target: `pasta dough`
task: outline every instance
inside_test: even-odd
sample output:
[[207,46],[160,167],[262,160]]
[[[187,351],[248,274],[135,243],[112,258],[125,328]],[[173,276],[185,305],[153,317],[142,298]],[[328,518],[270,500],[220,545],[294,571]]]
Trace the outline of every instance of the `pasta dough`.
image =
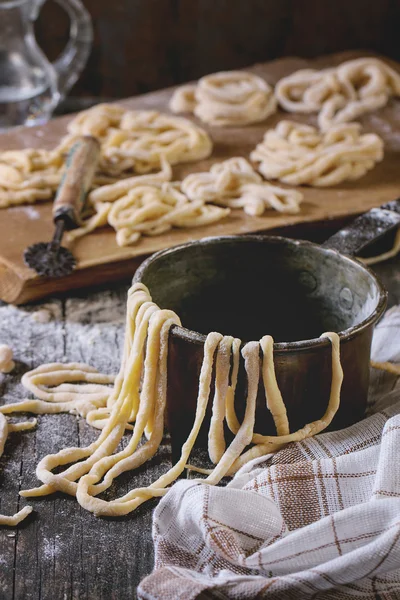
[[118,245],[123,246],[137,243],[143,235],[152,236],[164,233],[174,227],[196,227],[216,222],[226,217],[232,208],[243,208],[246,213],[253,216],[260,216],[267,208],[272,208],[280,212],[297,213],[303,197],[301,192],[272,185],[263,181],[261,177],[244,158],[237,157],[213,165],[209,172],[191,174],[184,179],[182,183],[177,182],[169,183],[172,173],[169,165],[164,162],[162,171],[156,175],[148,175],[124,180],[98,189],[91,192],[88,200],[95,212],[94,216],[88,219],[82,227],[69,233],[67,239],[71,241],[106,223],[112,226],[117,233],[116,238]]
[[186,119],[164,114],[154,111],[133,111],[117,105],[101,104],[80,113],[67,125],[68,133],[53,150],[28,149],[0,152],[0,208],[51,199],[60,184],[64,169],[64,157],[78,138],[83,135],[93,135],[101,141],[101,154],[99,170],[94,179],[94,187],[106,185],[126,176],[127,172],[146,173],[159,168],[166,161],[173,165],[182,162],[196,161],[209,156],[212,151],[212,141],[205,131]]
[[[135,284],[128,293],[126,332],[121,368],[113,388],[105,402],[106,389],[94,387],[93,382],[102,386],[105,382],[94,370],[82,365],[51,365],[43,366],[26,375],[23,384],[42,399],[42,405],[13,404],[0,407],[2,412],[17,412],[21,411],[44,412],[46,403],[51,413],[55,402],[60,404],[59,408],[67,412],[83,390],[71,387],[71,382],[86,381],[88,376],[96,378],[89,385],[88,398],[99,398],[99,403],[85,415],[89,422],[98,424],[102,431],[96,441],[84,448],[68,448],[42,459],[37,468],[37,476],[44,483],[41,487],[21,492],[22,496],[40,496],[59,491],[75,496],[83,507],[97,515],[119,516],[129,513],[149,498],[165,495],[167,488],[184,470],[204,419],[210,399],[212,377],[215,361],[216,375],[209,440],[209,456],[216,465],[204,481],[214,486],[226,475],[232,474],[245,462],[254,456],[272,452],[289,442],[303,439],[322,431],[331,421],[339,406],[341,385],[343,376],[340,364],[339,337],[336,333],[322,334],[332,343],[332,381],[329,402],[324,417],[290,434],[285,406],[276,381],[273,357],[273,339],[268,335],[259,342],[249,342],[242,347],[239,339],[213,332],[207,336],[204,347],[204,356],[199,379],[197,406],[192,427],[177,463],[148,487],[133,489],[119,498],[109,501],[98,498],[99,494],[109,488],[119,474],[136,468],[143,464],[157,452],[163,436],[167,386],[168,337],[171,327],[180,324],[179,317],[170,310],[162,309],[152,302],[148,289],[142,284]],[[277,431],[277,436],[264,436],[254,433],[256,396],[261,375],[263,379],[267,406],[271,412]],[[248,382],[245,414],[243,422],[239,423],[233,406],[240,359],[242,354]],[[224,432],[224,420],[236,436],[226,448]],[[119,444],[125,431],[131,427],[132,432],[128,443],[120,450]],[[139,446],[143,433],[148,439]],[[245,450],[252,442],[253,448]]]
[[61,181],[63,161],[62,156],[58,153],[45,150],[25,149],[20,150],[0,152],[0,208],[13,205],[33,203],[39,200],[49,200],[53,195]]
[[400,96],[400,74],[379,59],[367,57],[344,62],[337,67],[320,70],[308,69],[300,70],[280,80],[276,85],[275,94],[280,105],[289,112],[312,113],[318,112],[318,123],[320,128],[325,131],[337,124],[353,121],[365,113],[373,111],[386,105],[391,96]]
[[292,189],[287,189],[264,182],[260,176],[244,158],[237,157],[213,165],[209,172],[191,174],[182,181],[182,191],[193,201],[199,201],[210,202],[231,208],[242,208],[248,214],[254,216],[261,216],[267,208],[272,208],[280,212],[293,213],[298,213],[300,204],[304,195],[299,191]]
[[4,344],[0,344],[0,373],[8,373],[14,369],[15,365],[13,358],[13,353],[12,349],[8,346]]
[[119,246],[125,246],[137,243],[143,235],[150,236],[159,235],[168,231],[172,228],[188,228],[201,226],[219,221],[230,213],[229,209],[209,205],[201,201],[190,202],[180,189],[180,182],[168,183],[172,175],[171,169],[168,163],[163,162],[163,170],[156,175],[148,175],[135,177],[95,190],[89,194],[88,202],[92,205],[95,214],[86,221],[83,226],[68,233],[67,238],[70,242],[107,223],[116,230],[116,241]]
[[261,78],[251,73],[240,71],[227,71],[208,75],[200,79],[196,85],[185,85],[175,91],[170,102],[170,109],[174,112],[192,112],[203,121],[209,124],[219,126],[245,125],[262,121],[272,114],[276,112],[276,101],[271,87]]
[[344,181],[356,180],[363,176],[383,158],[383,141],[377,134],[361,134],[361,126],[356,123],[348,123],[336,125],[323,134],[314,127],[289,121],[280,121],[275,129],[267,130],[263,140],[250,155],[251,160],[259,163],[258,169],[266,179],[277,179],[284,183],[291,185],[308,185],[318,187],[326,187],[336,185]]
[[206,132],[187,119],[147,110],[130,110],[118,105],[101,104],[78,114],[68,125],[68,134],[61,142],[58,150],[65,153],[80,135],[93,135],[101,141],[100,170],[109,175],[119,175],[127,171],[138,173],[147,173],[160,167],[162,157],[172,165],[182,162],[198,161],[209,156],[212,151],[212,141]]
[[[195,227],[216,222],[228,215],[230,209],[207,205],[202,202],[191,202],[180,192],[178,184],[166,184],[172,177],[171,164],[199,160],[208,156],[212,150],[212,142],[206,132],[186,119],[165,115],[155,111],[133,111],[117,105],[101,104],[79,114],[68,124],[68,133],[53,151],[31,149],[0,153],[0,207],[27,202],[50,199],[60,183],[64,168],[64,157],[78,137],[85,135],[93,135],[101,141],[100,172],[95,176],[94,189],[89,195],[87,214],[82,226],[70,232],[66,237],[69,242],[109,223],[117,232],[116,241],[121,247],[136,243],[142,235],[157,235],[175,227]],[[159,174],[130,177],[115,182],[113,178],[125,175],[127,171],[146,173],[162,166]]]
[[[17,431],[30,430],[36,426],[36,420],[17,423],[18,424],[12,424],[8,423],[6,417],[0,413],[0,457],[2,456],[7,438],[10,432]],[[9,526],[13,527],[16,526],[28,516],[33,510],[31,506],[26,506],[13,516],[0,515],[0,526]]]
[[115,202],[111,208],[108,219],[109,224],[118,232],[116,237],[118,245],[123,246],[137,242],[142,235],[152,236],[162,234],[173,228],[188,228],[201,226],[217,222],[229,214],[229,209],[225,209],[215,206],[208,205],[201,201],[189,202],[186,196],[179,191],[180,184],[173,184],[165,183],[157,186],[140,186],[131,191],[124,197]]
[[170,101],[169,107],[173,113],[180,113],[187,112],[194,113],[196,106],[196,99],[195,95],[197,87],[197,84],[186,84],[176,89]]
[[[58,147],[51,151],[34,149],[28,149],[0,152],[0,208],[16,205],[28,204],[51,199],[54,195],[61,181],[64,171],[64,154]],[[93,184],[97,186],[115,181],[115,179],[102,173],[96,173]]]

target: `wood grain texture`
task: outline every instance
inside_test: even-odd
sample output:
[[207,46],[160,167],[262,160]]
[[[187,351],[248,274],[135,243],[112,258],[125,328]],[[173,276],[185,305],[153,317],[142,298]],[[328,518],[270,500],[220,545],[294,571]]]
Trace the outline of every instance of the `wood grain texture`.
[[[99,519],[79,507],[75,499],[59,494],[44,499],[30,500],[35,512],[17,531],[0,527],[0,600],[133,600],[138,582],[153,568],[153,553],[151,537],[151,514],[156,502],[148,503],[130,516],[120,519]],[[18,308],[4,305],[0,306],[0,341],[13,346],[17,363],[16,371],[0,378],[1,403],[17,401],[25,396],[19,381],[23,372],[46,361],[86,361],[107,372],[115,372],[118,366],[123,334],[126,286],[121,285],[100,291],[87,291],[72,295],[66,300],[52,299],[45,303]],[[36,484],[35,467],[40,458],[67,445],[88,444],[97,434],[82,421],[70,415],[40,416],[37,431],[11,434],[0,462],[0,510],[10,514],[28,502],[18,498],[18,490]],[[169,447],[166,441],[160,456],[136,474],[127,474],[119,478],[111,493],[124,492],[135,484],[147,484],[169,465]],[[389,290],[390,305],[400,303],[399,257],[375,268]],[[32,314],[42,306],[51,311],[53,318],[48,324],[36,323]],[[308,238],[321,240],[321,233],[309,231]],[[326,225],[324,238],[331,233]],[[198,463],[201,458],[194,455],[193,462]]]
[[[391,100],[387,106],[360,119],[366,130],[378,132],[385,140],[385,159],[359,181],[344,183],[329,189],[301,188],[305,197],[299,215],[283,214],[270,210],[260,217],[251,217],[239,209],[232,211],[231,215],[219,223],[190,230],[175,229],[160,236],[142,238],[137,245],[121,248],[117,246],[112,228],[104,228],[76,241],[71,248],[78,261],[78,269],[67,278],[47,280],[40,278],[23,264],[23,251],[29,245],[50,239],[53,228],[50,203],[39,204],[32,207],[16,207],[1,210],[0,229],[0,298],[9,302],[20,303],[56,292],[131,276],[140,261],[146,256],[158,250],[194,239],[215,235],[243,234],[248,232],[263,231],[295,224],[343,217],[364,212],[398,196],[400,185],[400,173],[398,167],[400,144],[398,133],[398,124],[400,120],[400,100]],[[262,138],[266,128],[274,126],[284,115],[281,111],[263,123],[241,128],[207,128],[214,141],[214,151],[209,159],[174,167],[173,178],[179,180],[191,172],[206,170],[214,163],[236,155],[247,156]],[[64,133],[66,124],[71,117],[61,117],[43,127],[17,130],[0,137],[0,148],[39,147],[53,147]],[[323,57],[312,61],[301,59],[283,59],[255,66],[251,69],[273,84],[283,76],[305,66],[321,67],[340,63],[361,53],[344,53]],[[133,108],[166,110],[172,91],[167,89],[123,101],[125,105]],[[315,124],[315,115],[295,115],[294,119]]]
[[[400,28],[400,0],[382,0],[375,2],[360,0],[337,0],[333,2],[313,0],[155,0],[83,0],[93,19],[95,35],[93,48],[87,67],[72,93],[78,95],[113,97],[125,97],[184,82],[217,70],[238,68],[288,55],[311,57],[345,50],[362,48],[385,54],[400,61],[400,47],[398,43],[398,32]],[[54,2],[47,2],[36,27],[38,39],[45,52],[54,60],[68,38],[68,20],[60,7]]]

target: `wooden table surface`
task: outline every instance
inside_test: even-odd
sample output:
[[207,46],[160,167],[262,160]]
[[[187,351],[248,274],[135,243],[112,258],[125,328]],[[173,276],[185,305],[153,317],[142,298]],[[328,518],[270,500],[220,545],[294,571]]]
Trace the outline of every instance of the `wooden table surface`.
[[[136,588],[141,579],[152,570],[153,552],[151,537],[151,514],[156,501],[147,503],[129,516],[119,519],[98,519],[80,507],[74,498],[56,494],[47,498],[31,500],[35,512],[18,529],[0,528],[0,600],[130,600],[136,597]],[[67,298],[54,298],[44,303],[19,307],[0,305],[0,343],[6,343],[13,347],[17,361],[14,373],[0,378],[1,402],[19,401],[25,396],[19,379],[24,372],[42,363],[56,361],[83,361],[109,373],[116,372],[120,363],[127,283],[99,290],[88,290],[75,293]],[[35,468],[40,458],[63,447],[74,445],[87,445],[99,435],[82,420],[70,415],[40,416],[37,431],[11,434],[0,462],[0,512],[11,514],[27,502],[19,499],[18,490],[36,485]],[[166,439],[162,450],[155,460],[135,474],[129,473],[120,477],[111,494],[125,493],[129,487],[148,484],[166,467],[170,457],[168,444]],[[375,267],[390,293],[389,305],[400,303],[400,257]],[[33,313],[43,307],[51,311],[54,319],[43,325],[35,321]]]

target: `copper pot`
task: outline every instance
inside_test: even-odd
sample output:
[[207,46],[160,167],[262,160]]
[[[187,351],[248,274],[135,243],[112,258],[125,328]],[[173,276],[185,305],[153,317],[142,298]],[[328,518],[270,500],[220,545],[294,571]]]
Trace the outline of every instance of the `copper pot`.
[[[174,310],[180,317],[184,327],[174,327],[170,334],[168,368],[168,422],[174,454],[178,453],[192,426],[196,405],[199,375],[203,357],[203,346],[207,333],[214,331],[238,337],[244,342],[258,340],[267,333],[275,337],[274,356],[277,379],[286,405],[291,431],[323,416],[328,402],[331,382],[331,341],[318,338],[325,331],[338,331],[341,341],[341,358],[344,375],[340,407],[331,425],[332,429],[343,428],[359,420],[365,412],[369,381],[370,352],[373,328],[386,307],[387,295],[374,273],[360,262],[333,249],[305,241],[260,235],[209,238],[192,242],[159,252],[147,259],[136,272],[134,281],[144,283],[149,289],[153,299],[160,307]],[[355,247],[355,231],[362,231],[359,249],[383,233],[382,227],[366,236],[366,229],[356,222],[352,227],[331,239],[331,245],[345,247],[345,241]],[[256,431],[265,434],[276,434],[273,421],[266,407],[263,386],[261,381],[257,402]],[[246,381],[242,365],[235,398],[238,417],[243,416]],[[208,421],[206,417],[199,439],[200,444],[205,443]],[[385,229],[392,229],[400,218],[398,214]],[[358,222],[369,218],[367,213]]]

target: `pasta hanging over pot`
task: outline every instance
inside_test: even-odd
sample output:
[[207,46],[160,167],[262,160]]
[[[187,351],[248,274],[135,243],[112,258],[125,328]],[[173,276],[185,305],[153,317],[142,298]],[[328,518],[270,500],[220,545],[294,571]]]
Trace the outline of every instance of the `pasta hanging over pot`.
[[[200,373],[196,411],[192,427],[177,463],[148,487],[135,488],[119,498],[109,501],[98,498],[99,494],[108,489],[117,475],[137,468],[155,455],[162,441],[167,394],[167,365],[169,332],[172,326],[180,325],[180,319],[173,311],[159,308],[152,300],[148,290],[143,284],[137,283],[128,291],[125,343],[121,367],[111,391],[105,387],[114,378],[99,374],[92,368],[79,364],[56,364],[42,366],[24,376],[24,383],[39,399],[1,407],[0,412],[46,412],[71,411],[86,416],[87,421],[101,429],[98,439],[87,447],[66,448],[39,461],[36,473],[43,486],[21,492],[22,497],[41,496],[60,491],[75,496],[81,506],[97,515],[118,516],[128,514],[148,499],[164,495],[168,488],[185,469],[204,420],[209,403],[214,363],[216,372],[209,438],[209,456],[216,466],[203,481],[215,486],[227,475],[232,475],[250,459],[275,451],[289,442],[298,441],[320,432],[330,424],[339,406],[343,374],[340,363],[338,333],[323,333],[332,343],[332,379],[329,403],[324,416],[291,434],[284,403],[276,381],[273,357],[273,339],[267,335],[258,342],[249,342],[242,347],[239,339],[213,332],[209,333],[204,344],[204,357]],[[267,406],[273,417],[277,435],[265,436],[254,433],[256,400],[260,377],[263,378]],[[248,384],[243,423],[238,422],[234,405],[240,354],[243,358]],[[224,433],[224,420],[235,436],[227,447]],[[127,429],[132,429],[129,442],[122,450],[118,447]],[[143,435],[148,439],[139,446]]]

